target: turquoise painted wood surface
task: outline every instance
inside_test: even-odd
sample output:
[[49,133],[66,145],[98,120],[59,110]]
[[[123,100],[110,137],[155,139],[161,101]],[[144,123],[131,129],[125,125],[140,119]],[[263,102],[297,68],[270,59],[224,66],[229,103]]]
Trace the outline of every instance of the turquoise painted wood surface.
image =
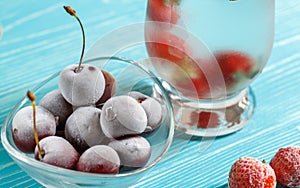
[[[269,161],[276,152],[278,148],[290,145],[300,145],[300,48],[300,0],[276,0],[276,11],[274,47],[270,58],[263,72],[252,85],[256,95],[257,107],[253,118],[244,129],[234,134],[214,139],[197,138],[187,139],[178,136],[172,145],[171,154],[164,160],[148,172],[148,174],[131,187],[226,187],[228,172],[233,162],[241,156],[250,156]],[[81,45],[81,35],[77,23],[67,15],[61,7],[65,4],[58,0],[44,1],[26,0],[28,1],[17,0],[13,1],[0,0],[0,24],[3,28],[3,35],[0,41],[0,124],[2,126],[7,115],[12,108],[24,95],[27,90],[32,88],[47,76],[60,70],[67,65],[78,61]],[[99,38],[121,26],[142,22],[145,15],[146,1],[138,0],[88,0],[84,1],[71,1],[67,2],[78,12],[85,26],[87,38],[87,49],[93,45]],[[9,157],[0,143],[0,187],[42,187],[25,174]],[[127,58],[136,59],[146,55],[142,47],[138,53],[123,53]]]

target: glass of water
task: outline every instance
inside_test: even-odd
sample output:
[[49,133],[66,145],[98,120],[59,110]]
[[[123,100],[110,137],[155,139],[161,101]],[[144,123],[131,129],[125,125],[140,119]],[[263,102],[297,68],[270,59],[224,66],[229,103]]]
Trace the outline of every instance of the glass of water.
[[216,136],[228,134],[241,129],[250,118],[255,108],[255,98],[251,89],[250,85],[262,71],[271,53],[274,35],[274,20],[275,0],[270,0],[148,0],[145,29],[145,42],[150,61],[155,70],[167,89],[172,100],[176,116],[177,128],[189,134],[201,136]]

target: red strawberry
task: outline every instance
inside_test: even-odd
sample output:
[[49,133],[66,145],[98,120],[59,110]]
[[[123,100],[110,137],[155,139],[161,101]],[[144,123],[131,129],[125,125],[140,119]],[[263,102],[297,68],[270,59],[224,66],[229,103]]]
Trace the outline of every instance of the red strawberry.
[[200,128],[216,128],[218,126],[219,122],[219,118],[218,114],[217,114],[213,112],[207,112],[203,111],[199,113],[193,112],[192,111],[191,118],[191,119],[195,121],[192,122],[197,122],[197,127]]
[[213,112],[200,112],[199,114],[197,126],[199,128],[216,128],[218,126],[219,122],[219,118],[218,114],[217,114]]
[[155,32],[151,33],[147,33],[150,35],[147,35],[147,41],[149,42],[146,42],[148,52],[150,57],[155,57],[165,59],[172,62],[176,62],[181,61],[185,58],[186,54],[186,52],[190,49],[186,49],[185,45],[185,41],[175,35],[172,34],[168,32]]
[[271,166],[254,158],[248,157],[243,157],[239,159],[232,165],[229,175],[228,182],[228,186],[231,188],[275,188],[276,186],[276,178],[275,173]]
[[215,56],[222,72],[225,80],[226,86],[230,87],[236,80],[235,81],[235,76],[239,73],[246,74],[244,75],[250,74],[254,65],[254,62],[252,58],[245,54],[241,52],[235,51],[226,51],[224,52],[220,52],[215,54]]
[[207,112],[203,111],[199,113],[198,113],[187,108],[182,108],[180,121],[185,125],[193,126],[197,126],[199,128],[204,128],[202,129],[209,128],[215,128],[218,126],[219,122],[219,117],[217,113],[213,112]]
[[215,54],[217,60],[219,64],[222,71],[224,71],[224,73],[228,73],[230,74],[234,73],[238,71],[241,71],[245,73],[249,73],[250,72],[252,67],[253,67],[253,60],[247,55],[241,52],[235,51],[230,51],[226,52],[220,52]]
[[171,82],[172,83],[176,86],[175,88],[185,96],[197,99],[202,98],[210,98],[210,94],[211,88],[209,87],[214,87],[209,84],[209,83],[207,79],[207,75],[203,72],[200,66],[194,60],[186,56],[183,60],[178,62],[174,62],[174,67],[176,67],[177,71],[171,73],[170,78],[172,79]]
[[176,24],[179,18],[179,15],[177,11],[177,7],[179,4],[179,0],[148,0],[147,13],[147,15],[150,21],[167,22],[167,23]]
[[210,90],[211,89],[206,77],[205,78],[205,74],[204,76],[203,73],[199,71],[198,77],[194,78],[191,79],[193,80],[191,80],[196,90],[195,96],[191,96],[191,97],[200,99],[201,98],[209,98]]
[[271,166],[274,170],[276,174],[277,180],[283,185],[290,187],[299,187],[300,185],[300,147],[296,146],[291,146],[284,148],[280,148],[275,155],[271,160],[270,164]]
[[148,33],[147,38],[148,42],[146,42],[147,50],[150,57],[155,57],[170,61],[165,63],[174,63],[174,70],[176,70],[173,76],[174,77],[173,82],[177,82],[174,84],[184,90],[191,91],[197,94],[194,88],[198,88],[196,89],[201,91],[198,92],[203,93],[207,90],[208,85],[206,80],[199,67],[188,55],[191,51],[191,48],[186,44],[184,40],[168,32],[161,32],[157,33]]
[[[168,61],[161,61],[153,62],[155,67],[155,63],[174,63],[173,70],[177,71],[170,73],[172,78],[170,82],[174,84],[176,88],[185,96],[199,99],[200,98],[210,98],[210,85],[207,79],[210,74],[210,79],[213,79],[216,77],[216,73],[211,63],[206,60],[202,59],[198,59],[194,60],[190,55],[192,54],[192,49],[186,41],[175,35],[169,32],[159,31],[161,32],[148,32],[146,35],[147,40],[146,44],[149,56],[163,59]],[[214,82],[211,80],[211,83],[216,83]],[[205,71],[202,70],[205,69]]]

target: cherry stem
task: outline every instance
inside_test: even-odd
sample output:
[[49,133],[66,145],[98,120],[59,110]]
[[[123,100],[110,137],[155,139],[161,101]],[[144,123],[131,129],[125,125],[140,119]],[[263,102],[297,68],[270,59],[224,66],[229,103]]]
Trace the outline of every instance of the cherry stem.
[[38,150],[38,152],[40,156],[41,159],[43,155],[44,154],[40,147],[39,142],[37,130],[36,123],[36,101],[35,103],[36,98],[34,94],[30,91],[27,91],[27,96],[31,102],[33,110],[33,119],[34,135],[35,140]]
[[80,59],[79,64],[76,70],[75,71],[75,72],[79,72],[81,68],[81,66],[83,59],[85,47],[85,34],[84,29],[82,23],[76,13],[76,11],[69,6],[64,6],[64,8],[66,11],[67,12],[72,16],[74,16],[79,23],[81,28],[83,40],[82,50]]

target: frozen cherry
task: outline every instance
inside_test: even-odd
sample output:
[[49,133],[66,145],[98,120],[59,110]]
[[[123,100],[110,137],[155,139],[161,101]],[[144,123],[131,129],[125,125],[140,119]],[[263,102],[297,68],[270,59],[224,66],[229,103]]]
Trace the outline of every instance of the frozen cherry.
[[102,109],[102,113],[100,119],[103,132],[107,137],[111,138],[115,138],[126,135],[138,134],[143,133],[147,125],[147,116],[144,110],[140,104],[136,100],[131,97],[126,95],[118,96],[113,97],[106,101]]
[[60,74],[58,83],[61,93],[66,100],[70,103],[75,106],[81,106],[92,105],[96,103],[102,96],[104,92],[105,86],[105,80],[103,75],[100,69],[93,65],[87,64],[82,64],[82,61],[84,53],[85,43],[85,39],[84,30],[80,20],[77,16],[75,11],[69,6],[64,6],[65,10],[71,15],[75,17],[79,23],[81,27],[83,38],[83,45],[80,60],[78,65],[73,64],[68,66],[63,70],[62,70]]
[[58,120],[57,132],[60,132],[59,134],[59,135],[63,135],[61,132],[65,132],[64,131],[64,129],[67,118],[72,114],[73,110],[73,109],[72,105],[65,100],[61,94],[59,90],[53,90],[45,95],[41,100],[38,105],[43,107],[52,113]]
[[96,103],[104,93],[105,83],[104,77],[101,71],[96,66],[88,64],[84,64],[80,66],[80,70],[77,69],[79,65],[70,65],[65,68],[60,74],[59,79],[59,87],[64,98],[70,103],[75,106],[83,106],[92,105]]
[[36,159],[45,163],[68,169],[75,169],[80,156],[79,154],[74,148],[68,141],[61,137],[55,136],[48,136],[50,137],[43,138],[39,143],[42,153],[43,154],[39,154],[38,147],[35,148],[35,157]]
[[157,100],[153,98],[136,91],[133,91],[128,93],[128,95],[132,97],[138,101],[142,106],[146,113],[147,117],[148,120],[147,125],[145,132],[150,132],[158,128],[162,120],[162,108],[160,104]]
[[111,74],[108,72],[104,70],[101,70],[105,79],[105,88],[104,92],[102,96],[96,104],[97,105],[98,105],[105,102],[110,98],[116,94],[116,81],[112,74]]
[[[56,129],[56,121],[54,115],[50,112],[44,108],[40,106],[35,106],[35,96],[29,91],[26,96],[30,96],[30,100],[32,100],[32,106],[34,107],[28,106],[23,108],[17,112],[13,119],[12,124],[12,133],[14,142],[19,149],[24,152],[29,153],[33,153],[36,145],[34,129],[35,129],[38,135],[38,139],[41,139],[45,137],[55,135]],[[35,119],[36,123],[32,120]]]
[[107,145],[111,147],[118,153],[121,161],[121,165],[123,165],[129,167],[141,167],[145,165],[148,161],[151,155],[151,150],[149,142],[143,137],[139,136],[131,136],[133,137],[128,137],[116,140],[114,140]]
[[79,159],[78,163],[77,164],[77,170],[79,171],[96,173],[109,174],[116,174],[119,172],[120,164],[120,159],[116,151],[110,147],[105,145],[97,145],[90,148],[83,153]]
[[65,128],[65,135],[67,140],[81,153],[85,151],[87,149],[95,145],[99,145],[103,143],[104,142],[106,138],[101,128],[100,121],[101,110],[97,108],[90,106],[88,107],[81,107],[75,110],[67,120]]

